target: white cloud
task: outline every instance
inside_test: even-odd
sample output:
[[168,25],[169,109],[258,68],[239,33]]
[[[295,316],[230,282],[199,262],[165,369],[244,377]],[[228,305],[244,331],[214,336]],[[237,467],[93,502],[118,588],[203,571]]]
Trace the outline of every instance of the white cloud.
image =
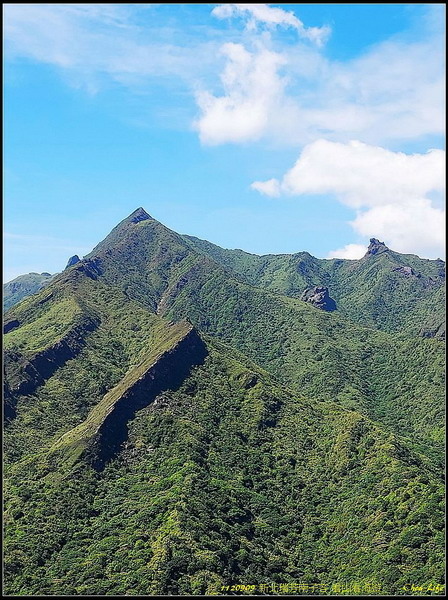
[[220,78],[226,95],[217,96],[205,91],[197,93],[197,101],[203,113],[202,117],[196,121],[195,126],[199,132],[202,143],[212,145],[229,142],[245,142],[259,139],[268,125],[269,115],[280,100],[283,94],[284,82],[277,72],[278,67],[284,63],[283,57],[264,48],[257,52],[250,53],[241,44],[227,43],[220,50],[227,59],[227,64]]
[[271,179],[263,182],[259,181],[253,182],[250,187],[255,190],[261,193],[271,197],[279,197],[281,194],[281,190],[279,182],[277,179]]
[[[345,142],[355,138],[373,144],[384,144],[393,140],[405,141],[429,135],[443,135],[445,123],[445,94],[444,35],[431,19],[423,20],[419,31],[412,39],[396,37],[375,45],[352,59],[343,61],[329,59],[318,48],[302,43],[282,44],[278,37],[257,31],[255,24],[260,23],[295,27],[299,31],[310,32],[292,12],[264,5],[221,4],[212,11],[214,15],[220,17],[238,16],[252,24],[244,38],[246,51],[256,48],[256,55],[263,56],[262,48],[278,57],[275,65],[269,65],[271,78],[274,88],[281,69],[283,86],[275,88],[277,93],[276,102],[263,102],[263,118],[257,121],[257,135],[253,137],[221,134],[214,135],[213,143],[244,142],[265,137],[287,145],[302,145],[323,137],[335,141]],[[245,87],[244,99],[240,100],[225,88],[222,96],[205,91],[197,97],[202,116],[198,121],[207,124],[209,117],[220,118],[213,109],[228,103],[250,115],[256,114],[259,109],[256,79],[248,82],[245,72],[241,71],[239,84]],[[201,139],[208,144],[207,137],[199,126]],[[226,69],[234,60],[229,57]]]
[[[401,152],[392,152],[384,148],[372,146],[356,141],[344,144],[320,139],[305,147],[295,164],[280,181],[273,179],[263,182],[254,182],[253,188],[267,195],[277,196],[281,193],[291,195],[333,195],[343,204],[357,210],[356,218],[350,223],[355,231],[362,236],[374,236],[382,239],[395,250],[402,252],[414,252],[424,256],[439,256],[443,253],[444,241],[444,211],[433,204],[435,199],[440,201],[445,188],[445,151],[434,149],[424,154],[407,155]],[[346,250],[354,251],[352,246]]]
[[381,147],[372,146],[354,140],[346,144],[320,139],[306,146],[294,166],[285,175],[282,182],[282,188],[285,193],[297,195],[331,193],[338,195],[347,205],[356,208],[367,205],[378,205],[405,202],[412,198],[423,196],[432,191],[444,191],[445,152],[437,149],[430,150],[425,154],[416,154],[410,155],[400,152],[393,152]]
[[[6,4],[5,9],[5,54],[7,58],[22,57],[57,66],[70,83],[95,92],[107,81],[138,87],[140,91],[153,91],[148,81],[153,77],[162,77],[167,85],[184,85],[195,96],[200,112],[195,125],[204,144],[245,143],[265,138],[286,145],[303,145],[322,137],[343,143],[356,138],[372,144],[414,139],[423,136],[443,134],[445,117],[444,70],[444,33],[434,16],[441,7],[427,6],[432,18],[422,19],[419,32],[411,40],[397,37],[371,47],[361,55],[346,61],[331,60],[318,46],[328,32],[325,27],[306,27],[293,12],[264,4],[227,4],[216,6],[212,12],[215,17],[235,16],[239,20],[233,29],[188,28],[171,23],[165,27],[155,5],[117,4]],[[294,29],[300,37],[296,44],[283,41],[279,31],[286,27]],[[226,63],[222,69],[220,90],[213,87],[223,59],[218,50],[222,47]],[[231,46],[240,48],[239,53],[248,55],[247,63],[227,50]],[[228,76],[233,70],[234,78],[228,82]]]
[[318,27],[305,27],[302,21],[295,16],[292,12],[286,11],[280,8],[272,7],[266,4],[223,4],[217,6],[212,10],[212,14],[217,17],[222,19],[234,16],[240,16],[248,19],[248,29],[255,29],[257,24],[263,24],[273,26],[283,26],[295,28],[300,36],[313,42],[318,46],[321,46],[330,34],[331,30],[328,26]]
[[333,258],[348,259],[353,260],[362,258],[365,254],[368,248],[364,245],[358,244],[348,244],[342,248],[337,249],[329,252],[327,256],[329,259]]
[[193,43],[180,31],[165,32],[163,28],[138,19],[139,13],[153,10],[153,6],[145,5],[137,9],[136,5],[114,4],[10,4],[5,6],[5,51],[8,58],[23,57],[56,66],[71,77],[70,82],[95,92],[106,78],[128,86],[147,84],[149,78],[155,76],[190,81],[206,70],[206,66],[215,61],[215,52],[210,51],[210,46],[216,48],[218,44],[200,39]]
[[426,197],[417,199],[410,199],[406,202],[373,207],[359,214],[352,224],[357,233],[366,236],[374,236],[383,240],[394,250],[404,253],[415,253],[423,257],[432,258],[443,257],[445,244],[445,211],[439,208],[434,207]]

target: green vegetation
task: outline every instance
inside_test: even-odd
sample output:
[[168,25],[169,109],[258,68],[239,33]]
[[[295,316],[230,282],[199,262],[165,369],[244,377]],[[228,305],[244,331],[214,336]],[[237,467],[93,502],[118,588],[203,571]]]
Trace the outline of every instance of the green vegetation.
[[164,354],[172,350],[186,335],[193,328],[187,323],[169,324],[161,320],[152,331],[154,340],[153,344],[138,365],[130,369],[120,382],[107,393],[98,404],[96,404],[87,417],[82,423],[62,436],[52,447],[51,452],[65,451],[69,450],[69,460],[76,460],[88,446],[89,442],[93,439],[117,403],[130,388],[135,385]]
[[14,582],[9,591],[16,594],[215,594],[228,583],[310,582],[321,583],[376,581],[383,593],[399,594],[403,585],[423,581],[440,582],[443,573],[436,541],[443,523],[440,482],[430,467],[417,455],[407,452],[395,438],[354,411],[347,411],[335,405],[309,402],[276,385],[267,375],[228,358],[212,347],[204,366],[196,369],[177,392],[164,394],[158,404],[140,411],[130,426],[128,442],[117,459],[111,462],[100,476],[83,464],[68,473],[58,464],[59,478],[53,476],[27,464],[16,464],[9,479],[7,570]]
[[65,298],[60,301],[51,303],[49,309],[44,311],[41,316],[37,317],[33,322],[25,324],[21,327],[10,332],[5,339],[5,349],[23,352],[31,354],[41,351],[55,343],[68,332],[82,312],[80,307],[73,298]]
[[[425,331],[430,335],[444,335],[444,294],[445,266],[443,261],[422,259],[414,255],[404,255],[388,250],[377,255],[369,255],[359,260],[317,259],[306,252],[289,255],[254,255],[238,250],[226,250],[196,238],[183,236],[191,248],[211,257],[250,284],[288,296],[299,297],[306,287],[320,285],[329,287],[331,296],[336,300],[339,313],[357,323],[391,332],[404,331],[409,334],[420,335]],[[402,266],[413,271],[401,271]]]
[[[84,260],[55,277],[49,286],[10,309],[5,318],[20,323],[4,337],[10,366],[27,369],[28,377],[41,376],[31,392],[17,392],[13,367],[6,382],[15,410],[5,430],[5,592],[14,595],[56,595],[219,594],[222,586],[237,584],[304,583],[374,585],[379,594],[408,595],[407,585],[440,585],[443,580],[442,444],[443,408],[443,343],[435,336],[443,310],[439,263],[388,251],[356,261],[321,261],[307,254],[259,257],[239,251],[222,250],[206,242],[177,235],[139,210],[123,222]],[[163,377],[153,368],[182,341],[186,357],[194,351],[188,339],[194,324],[209,350],[206,360],[182,375],[181,385],[162,386],[132,411],[133,393],[145,394],[144,378]],[[95,469],[88,452],[96,444],[114,443],[114,430],[106,418],[122,403],[124,440],[101,469]],[[327,285],[339,307],[329,314],[297,299],[306,286]],[[45,373],[37,357],[49,351],[54,368]],[[72,336],[78,351],[67,357],[61,340]],[[393,267],[409,266],[422,277],[408,277]],[[85,322],[95,322],[95,327],[81,329]]]
[[47,285],[52,280],[53,276],[48,273],[30,273],[25,275],[22,275],[4,284],[3,285],[3,310],[5,311],[19,302],[24,298],[34,294]]

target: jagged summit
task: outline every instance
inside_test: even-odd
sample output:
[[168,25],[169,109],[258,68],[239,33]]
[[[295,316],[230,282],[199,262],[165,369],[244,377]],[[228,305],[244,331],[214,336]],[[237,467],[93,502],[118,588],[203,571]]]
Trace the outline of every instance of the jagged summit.
[[78,255],[76,253],[74,256],[70,257],[65,268],[66,269],[80,262],[80,259]]
[[131,230],[134,231],[135,225],[143,221],[149,221],[155,223],[159,223],[154,219],[141,207],[140,207],[135,210],[127,217],[117,224],[107,236],[87,255],[83,258],[90,258],[97,255],[101,251],[112,248],[122,241],[124,236],[127,236]]
[[384,243],[375,238],[371,238],[370,241],[367,252],[365,256],[374,255],[382,253],[390,249],[384,244]]
[[138,207],[133,213],[132,212],[126,220],[129,220],[134,223],[137,223],[141,221],[147,220],[152,218],[142,207]]

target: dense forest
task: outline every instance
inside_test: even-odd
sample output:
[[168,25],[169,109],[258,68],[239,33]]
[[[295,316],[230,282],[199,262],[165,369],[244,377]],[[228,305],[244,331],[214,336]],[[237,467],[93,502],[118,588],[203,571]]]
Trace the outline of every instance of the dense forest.
[[69,265],[63,272],[27,288],[17,287],[4,318],[5,410],[5,591],[10,595],[217,595],[221,594],[432,595],[443,593],[444,262],[396,253],[374,238],[362,260],[317,259],[306,253],[261,256],[230,250],[169,230],[140,208],[119,224],[88,256]]

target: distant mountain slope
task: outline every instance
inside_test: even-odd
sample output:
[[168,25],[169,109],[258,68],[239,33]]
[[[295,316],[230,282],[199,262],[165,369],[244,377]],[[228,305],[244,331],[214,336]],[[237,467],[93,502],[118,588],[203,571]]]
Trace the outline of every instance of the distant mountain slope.
[[[405,584],[443,583],[442,497],[443,345],[438,339],[410,335],[408,330],[393,334],[353,322],[339,309],[330,313],[264,285],[256,286],[233,268],[151,218],[142,208],[120,223],[89,255],[55,277],[47,287],[11,308],[5,315],[6,426],[5,435],[6,516],[5,573],[7,593],[14,595],[59,594],[218,594],[224,584],[316,583],[336,595],[334,586],[357,585],[367,593],[402,595]],[[359,269],[384,268],[382,254],[357,261]]]
[[36,273],[31,273],[24,275],[22,275],[4,284],[3,285],[3,310],[6,311],[12,306],[20,302],[24,298],[36,293],[37,292],[51,281],[53,275],[44,272],[40,274]]
[[361,260],[318,259],[305,252],[289,255],[254,255],[238,250],[225,250],[205,241],[189,236],[183,236],[191,247],[204,253],[232,271],[248,283],[277,293],[299,298],[308,286],[324,286],[329,288],[331,297],[335,299],[339,312],[356,322],[391,332],[404,332],[427,337],[444,337],[445,327],[444,300],[445,261],[422,259],[414,255],[400,254],[389,249],[377,240],[373,239],[365,256]]

